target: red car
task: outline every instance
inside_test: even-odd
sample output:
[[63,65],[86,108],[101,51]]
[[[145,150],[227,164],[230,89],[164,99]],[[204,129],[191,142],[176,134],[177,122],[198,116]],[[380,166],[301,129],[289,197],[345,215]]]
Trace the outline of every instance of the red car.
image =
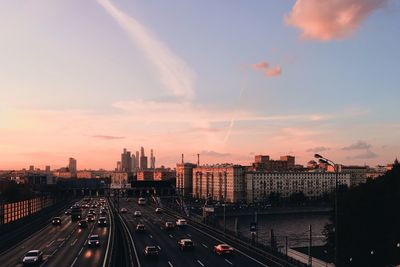
[[230,246],[226,244],[219,244],[215,246],[214,247],[214,251],[213,249],[214,253],[215,253],[219,255],[225,254],[226,255],[230,255],[234,253],[234,249]]

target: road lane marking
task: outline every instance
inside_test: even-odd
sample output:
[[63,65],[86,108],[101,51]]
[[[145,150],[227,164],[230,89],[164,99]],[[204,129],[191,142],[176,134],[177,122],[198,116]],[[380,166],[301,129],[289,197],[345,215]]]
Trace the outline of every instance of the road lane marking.
[[186,235],[189,237],[191,237],[191,235],[189,234]]
[[69,245],[74,246],[75,245],[78,240],[79,239],[76,239]]
[[200,265],[204,267],[204,264],[199,260],[196,261],[200,264]]
[[76,256],[73,262],[70,267],[73,267],[76,262],[78,258]]
[[173,265],[169,260],[168,262],[169,266],[172,267],[173,267]]
[[208,248],[208,246],[204,244],[202,244],[203,247]]
[[161,251],[161,247],[159,246],[157,246],[160,251]]
[[82,255],[81,254],[84,248],[82,247],[79,252],[78,255]]
[[153,238],[152,235],[148,235],[150,236],[148,237],[152,239]]
[[234,264],[227,259],[224,260],[229,264],[232,265]]
[[46,246],[47,248],[51,246],[55,241],[54,239],[52,242],[51,242],[47,245]]
[[171,234],[168,235],[170,236],[168,237],[173,238],[173,235]]

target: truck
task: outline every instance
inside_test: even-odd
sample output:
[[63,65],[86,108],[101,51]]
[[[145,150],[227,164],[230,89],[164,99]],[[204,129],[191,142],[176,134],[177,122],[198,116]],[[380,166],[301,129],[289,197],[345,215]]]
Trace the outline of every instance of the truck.
[[82,215],[81,207],[79,205],[75,205],[71,207],[71,220],[73,221],[77,221],[81,219]]

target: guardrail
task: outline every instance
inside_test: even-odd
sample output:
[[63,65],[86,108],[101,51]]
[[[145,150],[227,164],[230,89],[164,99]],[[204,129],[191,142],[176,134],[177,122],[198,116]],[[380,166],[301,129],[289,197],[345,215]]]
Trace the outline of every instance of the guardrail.
[[4,253],[4,252],[15,247],[15,245],[30,237],[30,236],[46,226],[48,224],[51,217],[57,216],[61,213],[76,200],[71,200],[67,201],[60,202],[54,205],[44,208],[37,212],[31,215],[18,220],[11,223],[0,226],[0,233],[1,237],[0,242],[0,252]]
[[134,243],[132,236],[126,224],[116,208],[113,203],[110,202],[111,210],[110,212],[113,212],[115,217],[114,222],[115,229],[114,234],[114,245],[109,266],[113,267],[128,266],[137,267],[141,267],[137,252]]

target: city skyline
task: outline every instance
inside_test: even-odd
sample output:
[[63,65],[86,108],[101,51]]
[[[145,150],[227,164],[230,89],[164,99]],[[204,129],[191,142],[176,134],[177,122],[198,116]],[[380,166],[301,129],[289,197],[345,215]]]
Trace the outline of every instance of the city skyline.
[[0,11],[2,22],[0,28],[3,38],[0,48],[2,78],[0,82],[0,169],[18,169],[39,166],[64,167],[69,157],[78,159],[80,169],[113,169],[122,149],[142,146],[156,148],[158,165],[174,166],[183,152],[188,161],[195,162],[199,152],[203,163],[231,162],[236,163],[250,162],[255,154],[267,154],[274,158],[284,155],[295,155],[297,162],[304,164],[312,158],[314,153],[322,153],[338,163],[374,166],[394,162],[400,148],[396,143],[400,130],[398,119],[399,78],[396,71],[400,53],[397,45],[400,34],[399,4],[389,0],[340,0],[332,2],[308,1],[266,1],[254,3],[213,3],[212,9],[204,3],[171,1],[160,3],[116,0],[80,1],[8,1]]

